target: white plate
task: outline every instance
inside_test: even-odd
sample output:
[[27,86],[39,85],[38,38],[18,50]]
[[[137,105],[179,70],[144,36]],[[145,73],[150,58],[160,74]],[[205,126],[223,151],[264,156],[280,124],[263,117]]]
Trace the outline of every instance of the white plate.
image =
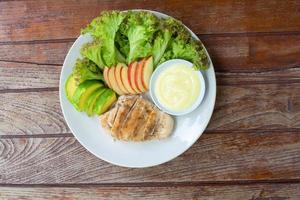
[[[59,91],[61,108],[65,119],[70,129],[78,141],[90,152],[101,159],[113,164],[125,167],[133,167],[138,168],[154,166],[170,161],[184,152],[195,143],[202,134],[208,124],[212,114],[214,107],[216,95],[216,82],[214,69],[211,61],[209,57],[210,66],[208,70],[202,72],[205,79],[206,89],[205,97],[199,107],[191,113],[187,115],[175,117],[175,128],[171,136],[168,139],[143,142],[134,142],[114,141],[112,137],[105,132],[102,128],[97,117],[89,118],[86,114],[77,112],[68,100],[65,94],[65,89],[64,85],[66,80],[72,71],[73,66],[76,60],[80,55],[80,49],[82,45],[93,40],[89,35],[82,35],[74,42],[66,57],[62,69],[60,79]],[[167,17],[167,15],[153,11],[149,11],[160,17]],[[193,36],[198,39],[196,35],[191,32]]]

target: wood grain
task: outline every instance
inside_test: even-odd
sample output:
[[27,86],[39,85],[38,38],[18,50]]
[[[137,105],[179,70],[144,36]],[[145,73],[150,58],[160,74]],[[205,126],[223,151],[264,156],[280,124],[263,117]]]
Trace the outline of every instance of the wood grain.
[[44,65],[29,63],[6,62],[0,61],[0,90],[11,89],[21,89],[36,88],[40,88],[59,87],[59,81],[61,66]]
[[[0,167],[0,199],[141,199],[247,199],[267,200],[300,199],[300,49],[300,22],[299,17],[300,1],[295,0],[281,1],[244,1],[224,0],[217,2],[206,0],[202,1],[192,0],[188,2],[179,0],[150,1],[96,0],[78,1],[74,0],[60,1],[43,0],[41,1],[0,1]],[[205,134],[186,152],[174,160],[159,166],[145,169],[128,169],[111,165],[95,157],[80,145],[70,132],[61,113],[58,94],[59,74],[65,55],[82,28],[103,10],[142,8],[160,11],[180,19],[198,35],[208,49],[217,71],[218,93],[214,114]]]
[[[273,83],[273,77],[271,76],[269,84],[247,84],[247,80],[241,80],[232,78],[219,80],[225,84],[218,86],[216,105],[212,119],[207,130],[210,132],[220,131],[253,130],[268,130],[273,131],[277,130],[290,129],[299,130],[300,126],[300,92],[299,94],[300,83]],[[57,91],[42,91],[38,92],[5,93],[0,94],[1,101],[0,104],[0,135],[13,135],[52,134],[68,133],[69,130],[64,120],[60,109],[60,105]],[[247,79],[247,75],[240,77],[253,82],[267,80],[268,76],[266,74],[262,77],[257,77],[253,76],[252,79]],[[285,78],[290,79],[288,76],[283,74],[281,78],[284,80]],[[299,82],[299,74],[295,79]]]
[[300,139],[299,132],[284,132],[268,134],[266,133],[249,133],[237,132],[239,133],[219,134],[204,134],[197,143],[192,146],[189,150],[179,157],[165,164],[154,167],[142,169],[130,169],[111,165],[101,160],[87,152],[73,137],[53,138],[24,138],[0,139],[0,184],[73,184],[96,183],[102,184],[127,183],[134,183],[138,186],[140,182],[145,183],[180,182],[196,182],[200,183],[224,181],[257,181],[261,180],[276,181],[283,179],[293,181],[300,181]]
[[24,199],[32,199],[33,195],[35,199],[90,199],[90,200],[102,198],[107,199],[116,199],[133,200],[140,199],[171,200],[176,199],[180,200],[184,199],[203,200],[219,199],[226,200],[236,200],[247,199],[256,200],[271,199],[282,200],[287,199],[292,200],[296,200],[300,198],[300,184],[259,184],[255,185],[251,185],[211,186],[200,186],[178,187],[99,187],[95,186],[91,187],[34,187],[35,188],[28,187],[24,188],[20,187],[0,187],[0,198],[15,200]]
[[5,44],[7,43],[1,44],[0,42],[0,61],[6,61],[23,63],[29,63],[45,65],[58,65],[62,66],[63,62],[68,51],[71,46],[75,40],[75,39],[70,40],[61,40],[39,41],[35,43],[22,42],[18,42],[10,44]]
[[58,91],[45,91],[43,92],[37,92],[15,93],[8,93],[0,94],[1,101],[0,104],[0,135],[19,135],[46,134],[66,133],[70,131],[66,124],[62,115],[59,102]]
[[0,2],[1,11],[0,16],[0,41],[21,41],[51,39],[74,38],[79,34],[79,30],[100,13],[101,11],[109,9],[131,9],[140,8],[160,11],[173,16],[181,20],[198,34],[225,33],[264,32],[276,32],[280,31],[287,32],[296,32],[300,31],[299,11],[300,4],[298,0],[280,1],[240,1],[224,0],[217,4],[213,1],[208,0],[204,1],[191,0],[187,3],[179,0],[159,1],[141,1],[135,0],[129,2],[125,0],[119,0],[112,2],[107,0],[101,1],[92,0],[84,1],[61,1],[57,2],[50,1],[24,1]]
[[[282,70],[300,66],[300,34],[294,34],[278,35],[274,34],[256,35],[229,35],[227,34],[222,36],[218,35],[211,35],[199,36],[207,48],[214,64],[215,70],[218,72],[260,72],[274,70]],[[15,42],[11,44],[4,43],[0,44],[0,61],[24,62],[38,64],[62,65],[65,57],[70,47],[75,39],[69,40],[58,40],[26,42]],[[39,75],[37,70],[35,75]]]
[[206,46],[214,64],[216,71],[229,72],[258,72],[276,70],[282,70],[294,67],[300,67],[300,34],[295,35],[264,35],[234,36],[236,37],[228,36],[210,36],[200,37],[204,44]]
[[300,94],[299,92],[300,84],[284,84],[273,84],[251,85],[223,86],[219,86],[217,92],[216,106],[208,130],[242,130],[265,129],[270,130],[283,129],[300,128]]

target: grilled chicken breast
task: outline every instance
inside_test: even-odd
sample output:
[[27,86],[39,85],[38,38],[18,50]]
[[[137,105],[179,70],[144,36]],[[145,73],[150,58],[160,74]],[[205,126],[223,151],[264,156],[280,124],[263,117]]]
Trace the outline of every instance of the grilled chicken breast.
[[100,120],[103,127],[115,138],[120,140],[133,141],[141,141],[153,139],[160,139],[168,137],[171,133],[174,125],[174,121],[172,117],[156,108],[152,103],[138,95],[128,95],[120,97],[114,107],[109,111],[100,116]]

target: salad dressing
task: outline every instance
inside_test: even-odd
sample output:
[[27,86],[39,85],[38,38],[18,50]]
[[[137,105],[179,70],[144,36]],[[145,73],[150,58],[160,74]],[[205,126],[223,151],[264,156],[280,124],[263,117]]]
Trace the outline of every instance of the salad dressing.
[[185,110],[192,106],[197,100],[199,96],[200,92],[200,83],[198,71],[196,71],[191,67],[184,64],[174,64],[160,73],[157,79],[154,90],[159,101],[164,107],[170,110],[178,112]]

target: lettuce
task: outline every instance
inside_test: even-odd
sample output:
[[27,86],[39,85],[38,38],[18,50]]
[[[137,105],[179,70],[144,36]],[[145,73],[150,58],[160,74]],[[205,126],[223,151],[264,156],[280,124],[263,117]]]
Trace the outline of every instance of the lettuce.
[[104,79],[101,70],[97,67],[95,63],[94,63],[88,59],[84,58],[85,59],[77,59],[72,73],[77,85],[87,80],[99,80],[104,81]]
[[103,69],[105,65],[103,60],[102,57],[102,49],[99,41],[95,41],[91,43],[89,43],[85,45],[81,48],[81,55],[82,55],[92,61],[98,66],[102,69]]
[[120,28],[120,33],[126,37],[129,45],[129,50],[126,56],[127,58],[127,64],[138,59],[151,55],[152,49],[152,42],[154,34],[157,30],[157,25],[159,21],[157,17],[152,14],[148,12],[136,12],[132,11],[126,13],[127,15],[125,19]]
[[82,34],[90,33],[93,37],[101,42],[101,54],[105,65],[107,66],[111,66],[117,64],[120,55],[116,52],[115,41],[115,37],[120,25],[124,19],[125,18],[125,14],[117,11],[110,11],[112,12],[105,11],[107,12],[102,12],[102,14],[98,17],[93,20],[86,28],[82,30]]
[[106,66],[110,67],[120,62],[128,64],[132,62],[148,56],[153,56],[155,66],[167,60],[178,58],[188,60],[194,64],[195,69],[206,69],[208,65],[206,54],[200,42],[192,38],[190,33],[181,22],[170,17],[165,19],[160,19],[151,13],[143,11],[130,11],[126,12],[114,11],[106,11],[92,21],[86,28],[82,30],[82,34],[90,33],[96,42],[94,42],[84,47],[81,52],[83,56],[91,60],[100,67]]
[[154,65],[156,66],[159,62],[164,54],[166,49],[168,46],[169,42],[171,39],[171,32],[167,29],[163,31],[159,31],[156,36],[153,43],[152,54],[154,61]]
[[176,20],[172,18],[167,18],[165,21],[165,25],[172,34],[171,40],[169,41],[168,46],[166,50],[162,56],[159,62],[160,63],[164,62],[170,59],[176,59],[174,58],[184,59],[189,61],[193,63],[195,69],[199,70],[203,69],[207,69],[207,58],[204,50],[200,42],[192,38],[191,34],[189,32],[180,21]]

